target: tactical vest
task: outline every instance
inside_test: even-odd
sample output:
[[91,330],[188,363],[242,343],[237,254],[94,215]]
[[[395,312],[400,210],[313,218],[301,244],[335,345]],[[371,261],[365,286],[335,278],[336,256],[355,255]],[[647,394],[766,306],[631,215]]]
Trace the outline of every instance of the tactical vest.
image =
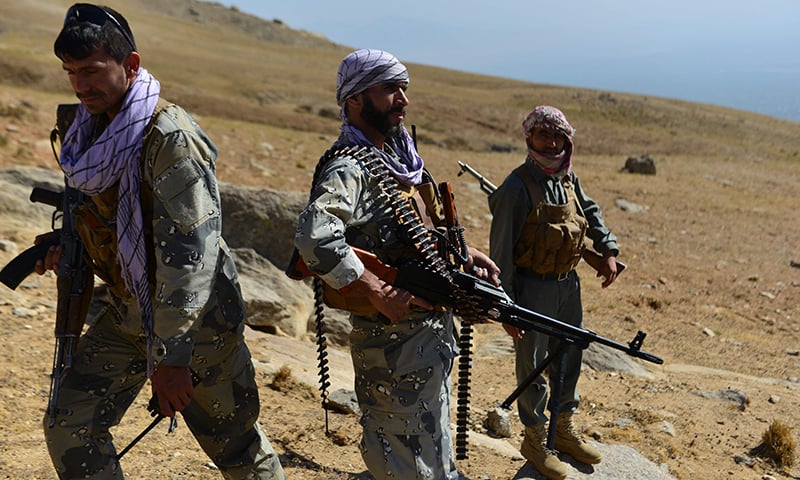
[[588,222],[584,217],[569,175],[565,175],[561,181],[567,196],[567,202],[563,205],[554,205],[545,202],[544,193],[530,170],[530,166],[526,163],[513,170],[523,181],[528,192],[532,208],[525,221],[518,241],[514,249],[514,264],[538,274],[565,274],[574,269],[580,261]]
[[[94,274],[104,281],[112,294],[121,299],[127,299],[132,296],[125,286],[117,256],[118,246],[115,220],[118,203],[119,182],[112,187],[94,196],[89,197],[75,212],[75,228],[81,239]],[[143,179],[141,183],[140,193],[147,260],[147,265],[151,289],[155,289],[155,252],[153,242],[153,194],[152,185]],[[144,135],[141,162],[141,169],[145,167],[144,156],[148,150],[150,134],[159,114],[171,104],[160,97]]]

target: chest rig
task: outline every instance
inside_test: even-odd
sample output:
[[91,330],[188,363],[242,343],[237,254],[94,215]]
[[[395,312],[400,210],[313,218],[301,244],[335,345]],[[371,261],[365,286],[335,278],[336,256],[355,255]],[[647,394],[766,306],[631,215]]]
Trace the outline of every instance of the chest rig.
[[524,224],[518,241],[514,249],[514,264],[538,274],[565,274],[574,269],[580,261],[588,222],[584,217],[569,174],[560,179],[568,201],[563,205],[555,205],[546,202],[543,190],[534,177],[527,163],[515,168],[514,172],[522,179],[528,192],[532,208]]

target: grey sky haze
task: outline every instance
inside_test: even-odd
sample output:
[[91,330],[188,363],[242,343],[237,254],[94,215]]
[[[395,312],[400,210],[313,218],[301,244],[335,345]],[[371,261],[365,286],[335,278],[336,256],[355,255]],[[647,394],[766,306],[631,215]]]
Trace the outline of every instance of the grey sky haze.
[[800,0],[672,0],[668,2],[644,0],[578,0],[574,1],[508,0],[482,1],[406,0],[402,2],[369,2],[365,0],[321,1],[302,0],[280,1],[239,0],[225,4],[269,20],[278,19],[294,28],[320,33],[332,41],[355,48],[377,48],[387,50],[406,62],[420,63],[535,82],[645,94],[717,104],[800,121]]

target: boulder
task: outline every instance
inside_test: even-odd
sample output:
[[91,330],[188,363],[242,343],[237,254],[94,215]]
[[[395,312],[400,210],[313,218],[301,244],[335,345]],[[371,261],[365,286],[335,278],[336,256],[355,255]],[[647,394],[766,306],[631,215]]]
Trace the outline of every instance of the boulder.
[[630,157],[626,160],[625,165],[620,171],[631,173],[652,175],[656,175],[656,168],[654,160],[647,154],[637,157]]
[[220,183],[223,218],[223,236],[231,248],[250,248],[282,270],[287,266],[293,251],[294,236],[299,214],[307,202],[308,196],[303,193],[234,185],[226,183]]
[[252,249],[241,248],[232,250],[239,275],[239,279],[247,309],[246,324],[258,330],[276,334],[282,334],[296,338],[306,338],[308,318],[312,315],[313,299],[311,290],[304,283],[289,279],[282,271]]

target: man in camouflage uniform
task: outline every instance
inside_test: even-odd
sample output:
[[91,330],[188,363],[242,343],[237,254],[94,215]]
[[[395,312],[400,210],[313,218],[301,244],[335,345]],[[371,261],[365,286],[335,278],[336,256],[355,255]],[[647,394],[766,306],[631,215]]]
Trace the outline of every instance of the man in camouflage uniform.
[[[159,99],[160,83],[142,67],[127,20],[111,8],[78,3],[69,9],[54,48],[81,103],[70,129],[64,134],[60,160],[68,185],[84,194],[84,202],[75,209],[75,224],[94,274],[106,283],[109,295],[93,299],[101,306],[78,343],[72,367],[67,370],[56,396],[54,421],[45,418],[45,434],[52,461],[60,478],[123,479],[123,473],[108,429],[118,424],[149,377],[161,413],[172,418],[180,411],[193,435],[226,479],[285,479],[278,457],[258,425],[259,399],[250,354],[243,337],[245,311],[234,262],[221,234],[220,198],[214,171],[217,148],[184,109]],[[53,247],[37,266],[38,273],[57,268],[62,247]]]
[[[582,327],[582,306],[579,279],[575,268],[581,257],[586,235],[592,240],[594,248],[604,255],[597,275],[604,277],[602,287],[608,287],[617,277],[616,257],[618,253],[616,237],[606,228],[599,206],[582,190],[578,177],[571,169],[574,131],[561,110],[548,106],[537,106],[524,120],[523,125],[528,151],[527,160],[511,173],[489,199],[493,218],[490,235],[490,255],[500,268],[502,284],[510,298],[520,305],[577,327]],[[568,476],[566,467],[545,444],[545,430],[548,383],[544,375],[540,375],[518,398],[520,419],[525,426],[525,437],[520,451],[546,478],[563,480]],[[560,398],[550,400],[550,410],[554,402],[559,402],[555,449],[584,463],[595,464],[602,460],[599,451],[584,441],[574,427],[572,417],[579,401],[577,386],[582,360],[582,349],[570,345],[566,354],[563,389]],[[541,364],[548,353],[553,354],[559,346],[559,339],[534,331],[526,332],[504,325],[515,340],[517,381],[522,382]],[[558,358],[549,365],[548,374],[551,383],[558,378]]]
[[[352,311],[351,353],[355,372],[355,388],[362,414],[362,458],[375,479],[404,479],[453,480],[459,478],[453,452],[449,421],[450,373],[456,350],[452,312],[434,308],[426,299],[384,282],[359,259],[351,246],[374,252],[383,262],[397,266],[410,257],[420,256],[417,247],[398,223],[395,210],[380,177],[346,147],[359,146],[404,193],[415,200],[417,217],[407,221],[435,225],[438,220],[425,214],[436,211],[435,198],[424,193],[432,182],[403,124],[408,100],[405,93],[409,79],[407,69],[391,54],[377,50],[360,50],[345,56],[338,70],[336,94],[343,122],[339,139],[318,164],[309,203],[300,216],[295,245],[309,269],[331,289],[367,301],[356,309],[346,302],[338,306]],[[469,268],[474,263],[480,276],[497,278],[498,270],[486,255],[471,249]]]

